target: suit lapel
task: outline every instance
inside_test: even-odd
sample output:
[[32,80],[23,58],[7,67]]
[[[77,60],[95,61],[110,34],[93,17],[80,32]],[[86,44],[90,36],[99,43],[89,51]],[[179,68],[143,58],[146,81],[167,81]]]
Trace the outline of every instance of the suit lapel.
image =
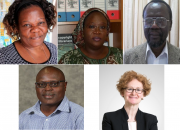
[[146,64],[145,55],[146,57],[146,51],[147,43],[143,43],[145,44],[140,48],[138,48],[140,49],[136,51],[138,52],[136,52],[134,60],[132,61],[134,65],[135,64]]

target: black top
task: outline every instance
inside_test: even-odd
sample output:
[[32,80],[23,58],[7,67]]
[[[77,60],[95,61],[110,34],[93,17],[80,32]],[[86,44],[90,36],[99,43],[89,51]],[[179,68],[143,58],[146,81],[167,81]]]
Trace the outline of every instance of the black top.
[[[102,130],[129,130],[128,128],[128,124],[127,120],[129,119],[125,109],[124,110],[124,106],[123,108],[118,110],[114,112],[109,112],[104,114],[102,125]],[[137,130],[157,130],[157,121],[158,123],[156,116],[146,113],[143,112],[138,109],[136,116],[137,128]]]

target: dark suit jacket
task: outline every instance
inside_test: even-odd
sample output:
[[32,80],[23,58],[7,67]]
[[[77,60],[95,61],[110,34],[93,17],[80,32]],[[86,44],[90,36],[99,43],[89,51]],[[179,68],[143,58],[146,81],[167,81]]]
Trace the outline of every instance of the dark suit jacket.
[[[114,112],[105,113],[103,119],[102,126],[102,130],[128,130],[128,124],[127,119],[128,121],[128,116],[124,108],[123,106],[123,108],[118,110]],[[136,116],[137,126],[137,130],[157,130],[157,121],[158,123],[156,116],[146,113],[143,112],[138,109]]]
[[[147,64],[146,59],[145,61],[146,51],[147,43],[146,43],[139,45],[126,51],[124,55],[124,64]],[[180,64],[180,48],[176,47],[171,44],[170,45],[167,41],[168,53],[168,64]]]

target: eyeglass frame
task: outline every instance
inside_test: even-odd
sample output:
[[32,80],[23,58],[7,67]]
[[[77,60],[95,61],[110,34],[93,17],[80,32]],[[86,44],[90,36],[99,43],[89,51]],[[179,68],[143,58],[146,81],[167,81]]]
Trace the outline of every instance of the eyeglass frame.
[[[56,81],[44,82],[36,82],[35,84],[37,88],[46,88],[46,87],[48,83],[50,87],[54,88],[56,87],[52,87],[50,84],[50,83],[55,82],[59,84],[56,86],[57,87],[61,82],[67,82],[64,80],[59,80],[61,81]],[[46,84],[45,87],[37,87],[37,83],[45,83]]]
[[137,93],[137,91],[136,91],[138,88],[137,89],[129,88],[132,89],[132,92],[128,92],[127,88],[128,90],[128,87],[122,89],[126,89],[126,92],[131,93],[133,93],[134,89],[137,94],[140,94],[146,91],[143,89],[141,89],[141,93]]
[[[145,22],[145,19],[149,18],[153,20],[153,24],[150,27],[147,27],[147,28],[151,28],[154,25],[154,23],[160,28],[162,28],[162,27],[160,27],[156,24],[156,20],[157,18],[164,18],[166,20],[166,22],[170,22],[170,20],[167,20],[165,17],[148,17],[143,19],[143,24]],[[167,26],[167,23],[166,23],[166,26],[164,27],[163,28],[165,28]],[[146,28],[146,27],[145,28]]]

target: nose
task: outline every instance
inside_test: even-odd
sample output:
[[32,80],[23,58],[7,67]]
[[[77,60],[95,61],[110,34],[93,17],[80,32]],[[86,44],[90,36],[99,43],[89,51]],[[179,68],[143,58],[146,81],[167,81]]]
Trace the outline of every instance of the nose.
[[137,90],[133,89],[132,94],[135,95],[137,93],[135,91]]
[[49,84],[48,82],[45,88],[45,91],[51,91],[52,89],[52,88]]
[[100,33],[100,28],[96,26],[94,32],[95,33]]
[[40,30],[38,26],[32,26],[31,31],[31,32],[35,33],[40,31],[38,30]]
[[153,29],[159,28],[156,23],[154,19],[153,25],[150,27]]

